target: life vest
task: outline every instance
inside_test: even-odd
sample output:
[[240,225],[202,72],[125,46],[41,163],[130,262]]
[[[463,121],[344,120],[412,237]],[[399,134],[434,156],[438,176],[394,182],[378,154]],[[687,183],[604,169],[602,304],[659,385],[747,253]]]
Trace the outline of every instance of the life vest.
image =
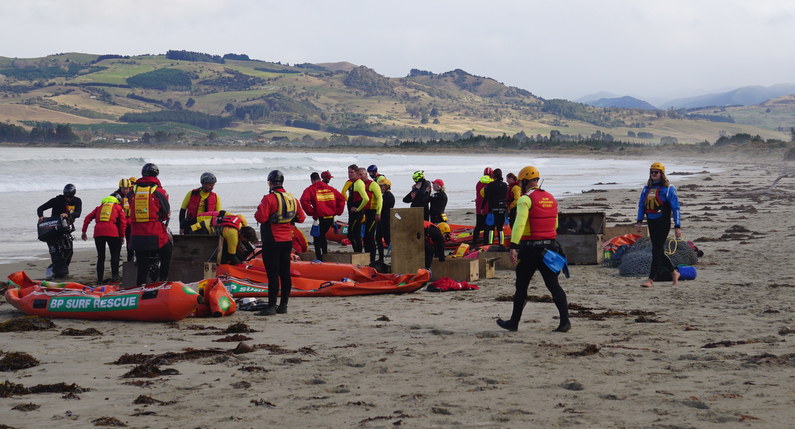
[[[650,214],[655,214],[662,213],[664,208],[666,204],[663,200],[660,192],[661,188],[660,186],[649,187],[644,203],[645,207],[645,213]],[[666,190],[670,189],[670,187],[666,187]]]
[[[186,218],[195,218],[199,212],[199,207],[202,200],[201,195],[201,188],[198,188],[191,191],[191,194],[186,211]],[[217,209],[217,195],[211,191],[205,200],[205,211],[209,212]]]
[[268,220],[269,223],[273,223],[282,224],[291,222],[296,217],[296,201],[292,194],[284,192],[273,192],[277,203],[277,209],[270,216]]
[[374,205],[374,202],[373,193],[370,189],[370,185],[374,182],[371,180],[360,179],[363,181],[365,188],[366,193],[369,200],[364,209],[372,209]]
[[531,199],[532,204],[528,214],[528,221],[530,229],[530,237],[521,237],[524,239],[533,240],[556,239],[556,226],[558,211],[558,205],[554,197],[546,191],[537,188],[531,190],[525,194]]
[[100,211],[98,221],[103,222],[108,222],[111,220],[111,216],[113,212],[114,206],[118,203],[114,203],[102,203]]
[[222,216],[218,216],[213,219],[213,226],[218,227],[232,227],[238,230],[240,230],[242,224],[242,220],[239,216],[231,214],[226,214]]
[[135,186],[133,189],[133,206],[135,212],[131,222],[140,223],[150,222],[156,219],[157,213],[153,206],[152,208],[153,200],[152,195],[157,188],[157,184],[146,187]]
[[348,207],[358,207],[362,199],[361,195],[355,191],[355,187],[356,181],[360,180],[362,179],[357,179],[352,181],[349,189],[348,190]]

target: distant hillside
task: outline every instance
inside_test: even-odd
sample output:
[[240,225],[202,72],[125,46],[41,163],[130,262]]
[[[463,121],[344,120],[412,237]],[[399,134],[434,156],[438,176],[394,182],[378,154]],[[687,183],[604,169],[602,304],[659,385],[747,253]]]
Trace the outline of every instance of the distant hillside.
[[[170,49],[167,54],[130,56],[69,53],[37,58],[0,58],[0,125],[31,129],[41,123],[70,124],[86,140],[101,140],[121,136],[133,140],[147,134],[176,141],[231,142],[242,144],[291,140],[305,145],[347,143],[379,145],[396,140],[441,140],[476,135],[495,137],[519,135],[538,140],[555,135],[574,141],[583,137],[651,144],[675,140],[681,143],[715,141],[722,133],[760,135],[765,138],[790,139],[779,123],[786,121],[787,109],[774,107],[778,119],[749,126],[712,112],[690,115],[649,109],[628,96],[622,105],[608,109],[560,99],[542,99],[530,91],[458,69],[438,74],[413,68],[405,77],[387,77],[368,67],[345,62],[291,65],[254,59],[243,53],[219,55]],[[750,118],[766,115],[764,109],[746,114]]]
[[594,101],[601,99],[610,98],[614,98],[621,97],[617,94],[612,93],[605,91],[600,91],[600,92],[589,94],[574,100],[575,101],[580,103],[589,104]]
[[748,86],[739,88],[731,91],[678,99],[666,102],[660,105],[661,108],[666,109],[670,107],[679,108],[694,108],[712,106],[746,106],[758,104],[774,98],[792,94],[795,94],[795,84],[784,83],[767,87],[763,86]]
[[623,96],[625,97],[609,98],[603,98],[586,103],[587,104],[598,107],[615,107],[620,108],[633,109],[656,110],[656,107],[645,101],[629,96]]

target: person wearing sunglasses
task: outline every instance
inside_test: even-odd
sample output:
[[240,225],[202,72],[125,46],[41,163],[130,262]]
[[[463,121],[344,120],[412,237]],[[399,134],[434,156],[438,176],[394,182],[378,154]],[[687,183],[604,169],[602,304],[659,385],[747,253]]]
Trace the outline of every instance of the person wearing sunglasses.
[[651,163],[649,178],[641,193],[639,200],[636,226],[637,232],[641,231],[643,218],[647,218],[648,231],[652,246],[652,259],[649,277],[641,286],[646,287],[652,287],[655,279],[663,268],[670,272],[673,280],[673,285],[677,285],[680,275],[663,250],[670,230],[671,220],[673,218],[675,238],[681,239],[681,220],[680,207],[675,187],[670,184],[665,174],[665,166],[659,162]]

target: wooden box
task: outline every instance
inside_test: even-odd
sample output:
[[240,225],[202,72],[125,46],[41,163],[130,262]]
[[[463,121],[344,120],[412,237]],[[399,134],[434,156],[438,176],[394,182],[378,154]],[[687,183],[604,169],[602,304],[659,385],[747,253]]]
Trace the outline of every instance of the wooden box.
[[423,209],[419,207],[412,208],[394,208],[390,210],[391,251],[392,273],[413,273],[421,268],[425,268],[425,242],[423,218]]
[[573,265],[582,264],[598,264],[603,260],[602,239],[602,234],[596,235],[558,235],[557,240],[563,248],[569,264]]
[[297,255],[300,259],[302,261],[313,261],[317,259],[316,257],[316,253],[314,251],[308,252],[301,252],[297,253]]
[[180,281],[186,283],[198,281],[203,279],[204,271],[204,262],[216,262],[218,256],[216,252],[218,246],[219,240],[218,236],[212,235],[173,235],[173,250],[168,279],[174,281]]
[[635,224],[629,225],[605,226],[604,231],[603,237],[605,240],[609,240],[615,237],[624,235],[629,234],[637,234],[643,237],[648,236],[648,231],[646,226],[642,227],[640,234],[637,230]]
[[598,264],[603,260],[602,239],[604,233],[606,216],[604,212],[560,212],[559,216],[557,234],[557,240],[563,248],[569,264]]
[[[369,265],[370,261],[370,253],[359,253],[336,251],[330,252],[323,255],[323,262],[331,262],[361,265]],[[313,255],[311,260],[314,260],[314,252]]]
[[456,281],[460,281],[473,282],[479,280],[479,259],[459,259],[447,258],[444,262],[440,262],[435,257],[431,266],[432,276],[431,280],[436,280],[441,278],[448,277]]
[[492,252],[490,253],[486,253],[486,255],[491,255],[496,258],[496,270],[515,270],[516,264],[512,260],[509,252]]
[[495,273],[497,260],[500,259],[496,256],[496,252],[489,253],[485,252],[480,254],[478,258],[479,272],[479,277],[484,279],[495,278],[497,274]]

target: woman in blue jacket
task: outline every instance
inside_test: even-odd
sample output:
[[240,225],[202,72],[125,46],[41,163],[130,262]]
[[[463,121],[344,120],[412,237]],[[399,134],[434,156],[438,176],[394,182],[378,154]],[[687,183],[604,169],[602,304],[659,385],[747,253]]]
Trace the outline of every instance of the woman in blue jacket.
[[662,266],[670,271],[673,279],[673,285],[677,285],[680,275],[664,252],[664,248],[673,218],[675,235],[676,239],[681,239],[681,220],[680,207],[675,187],[670,185],[665,173],[665,166],[658,161],[650,165],[650,176],[646,186],[642,190],[639,201],[636,228],[640,233],[644,216],[647,220],[649,234],[652,245],[652,260],[649,277],[646,282],[642,283],[641,287],[651,287]]

